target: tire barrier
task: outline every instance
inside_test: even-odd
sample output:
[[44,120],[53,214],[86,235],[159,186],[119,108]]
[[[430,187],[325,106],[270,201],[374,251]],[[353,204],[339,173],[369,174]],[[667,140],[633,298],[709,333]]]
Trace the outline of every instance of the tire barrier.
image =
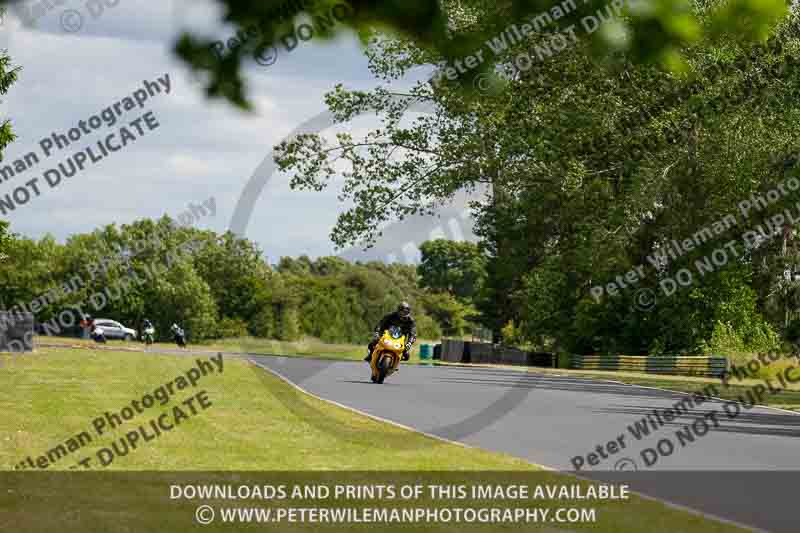
[[515,348],[487,343],[446,339],[442,341],[441,356],[442,361],[457,363],[488,364],[497,364],[522,366],[555,367],[555,354],[544,352],[528,352]]
[[464,362],[465,345],[465,341],[444,339],[442,342],[441,359],[442,361],[459,363]]
[[578,355],[572,354],[570,358],[570,367],[574,369],[610,371],[640,372],[645,373],[708,377],[721,377],[726,371],[728,367],[728,358],[717,356],[637,356],[615,355]]

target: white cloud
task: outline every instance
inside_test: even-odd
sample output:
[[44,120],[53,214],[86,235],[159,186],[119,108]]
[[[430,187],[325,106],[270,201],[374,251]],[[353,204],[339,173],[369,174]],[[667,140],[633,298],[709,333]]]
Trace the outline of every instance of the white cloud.
[[[252,81],[249,91],[258,111],[248,115],[222,102],[208,102],[170,51],[178,29],[190,26],[212,35],[227,36],[227,30],[216,25],[214,2],[192,0],[187,11],[185,0],[169,2],[121,0],[116,8],[107,8],[100,17],[92,17],[83,1],[67,1],[37,21],[37,29],[25,28],[11,18],[3,30],[0,45],[8,49],[14,63],[24,67],[19,81],[3,99],[2,114],[10,118],[19,137],[4,153],[4,163],[31,150],[38,151],[37,141],[55,131],[64,131],[137,89],[143,81],[170,73],[171,93],[154,96],[147,104],[161,125],[122,151],[113,154],[8,215],[13,231],[37,238],[49,232],[61,240],[76,232],[90,231],[100,225],[182,212],[188,202],[198,202],[215,195],[218,206],[217,218],[207,224],[220,232],[227,228],[243,186],[274,145],[299,124],[324,110],[323,94],[339,82],[366,90],[374,85],[357,41],[350,35],[332,43],[310,42],[279,56],[277,63],[266,69],[253,62],[246,67]],[[335,201],[335,190],[320,194],[289,191],[285,177],[280,177],[263,194],[246,233],[270,256],[332,253],[328,233],[342,207]],[[0,198],[22,184],[73,153],[65,149],[19,177],[0,184]],[[66,9],[76,9],[83,15],[83,28],[70,34],[60,26],[60,13]],[[99,140],[98,132],[74,144],[76,151]],[[136,109],[125,114],[123,124],[146,111]]]

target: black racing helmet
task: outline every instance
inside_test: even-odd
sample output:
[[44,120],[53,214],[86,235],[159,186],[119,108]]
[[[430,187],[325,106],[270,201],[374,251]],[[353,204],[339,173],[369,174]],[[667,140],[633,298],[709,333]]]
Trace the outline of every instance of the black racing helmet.
[[408,302],[403,301],[399,305],[397,309],[398,314],[403,317],[407,317],[410,316],[411,312],[411,307]]

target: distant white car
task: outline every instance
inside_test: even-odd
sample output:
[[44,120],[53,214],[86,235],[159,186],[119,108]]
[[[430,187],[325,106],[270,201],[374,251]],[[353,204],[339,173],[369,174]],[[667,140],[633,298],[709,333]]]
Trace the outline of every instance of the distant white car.
[[108,319],[95,319],[94,323],[96,327],[101,327],[107,339],[117,339],[129,341],[135,340],[137,338],[137,334],[136,330],[124,326],[118,322]]

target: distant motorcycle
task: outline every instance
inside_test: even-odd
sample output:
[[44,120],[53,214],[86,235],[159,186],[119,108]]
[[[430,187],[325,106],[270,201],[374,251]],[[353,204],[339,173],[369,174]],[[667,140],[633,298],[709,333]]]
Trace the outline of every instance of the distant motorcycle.
[[144,329],[144,333],[143,338],[144,341],[148,346],[154,343],[155,328],[151,326]]
[[107,341],[103,329],[100,327],[96,327],[92,330],[91,335],[92,339],[96,342],[105,344]]
[[186,348],[185,335],[184,330],[175,324],[174,323],[171,329],[174,335],[174,339],[178,347],[182,348]]
[[372,357],[370,365],[372,370],[371,380],[375,383],[382,384],[387,376],[390,375],[396,371],[404,351],[406,338],[399,327],[393,326],[385,331],[375,346],[372,353]]

